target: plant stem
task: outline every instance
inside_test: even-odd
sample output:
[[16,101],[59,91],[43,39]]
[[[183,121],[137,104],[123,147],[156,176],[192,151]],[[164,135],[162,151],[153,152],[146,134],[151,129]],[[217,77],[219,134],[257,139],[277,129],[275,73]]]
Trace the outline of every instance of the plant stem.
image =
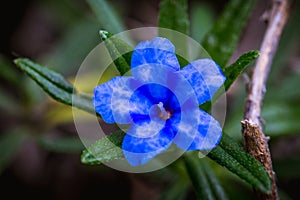
[[244,139],[244,144],[247,151],[254,156],[257,160],[261,162],[266,169],[272,181],[272,190],[270,194],[261,194],[261,199],[278,199],[278,193],[275,178],[275,173],[273,172],[271,156],[268,145],[268,137],[265,136],[260,125],[262,103],[265,91],[265,85],[274,55],[275,54],[280,37],[289,15],[288,0],[273,0],[272,5],[271,12],[269,16],[268,23],[269,23],[262,42],[260,50],[261,54],[256,63],[253,73],[245,105],[244,119],[242,121],[242,131]]

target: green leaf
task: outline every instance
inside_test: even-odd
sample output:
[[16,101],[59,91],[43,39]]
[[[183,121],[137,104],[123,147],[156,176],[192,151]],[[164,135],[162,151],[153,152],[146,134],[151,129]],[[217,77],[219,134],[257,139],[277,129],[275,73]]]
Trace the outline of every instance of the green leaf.
[[1,134],[0,143],[0,149],[1,153],[0,160],[0,173],[4,172],[3,171],[7,166],[16,154],[29,135],[24,130],[20,129],[16,129],[8,132],[2,135]]
[[32,62],[27,59],[21,59],[16,59],[14,63],[30,77],[39,85],[41,86],[44,91],[48,93],[51,97],[58,101],[68,105],[72,105],[72,93],[69,92],[71,91],[66,91],[59,86],[59,83],[54,83],[49,80],[44,74],[40,74],[41,71],[38,72],[33,69],[36,67],[43,68],[43,67],[37,64]]
[[123,75],[130,70],[131,58],[133,50],[133,48],[125,42],[122,40],[115,37],[110,33],[106,31],[102,30],[101,29],[99,33],[101,38],[104,42],[113,61],[120,74]]
[[58,87],[70,93],[72,93],[74,89],[74,87],[60,74],[38,64],[31,61],[31,60],[24,58],[19,58],[14,61],[16,65],[20,67],[24,72],[26,70],[24,69],[29,69],[29,68],[34,71],[38,74],[46,79]]
[[102,26],[102,28],[106,29],[112,32],[113,33],[117,33],[121,32],[125,30],[125,27],[120,18],[115,10],[110,4],[111,3],[105,0],[87,0],[88,3],[97,17],[99,19],[98,20]]
[[183,157],[185,158],[184,159],[186,168],[194,187],[198,199],[204,199],[211,200],[215,199],[208,180],[206,176],[200,160],[197,156],[187,155]]
[[176,54],[177,59],[181,68],[182,68],[188,65],[189,63],[186,59],[181,56]]
[[177,179],[173,181],[172,182],[172,183],[161,195],[159,199],[164,200],[182,200],[186,199],[187,191],[189,184],[188,179],[180,178],[181,179]]
[[216,198],[222,200],[226,200],[228,199],[223,189],[223,188],[219,182],[211,167],[207,162],[202,162],[202,165],[205,172],[208,180],[212,189],[212,190],[214,193]]
[[85,164],[92,164],[90,165],[96,164],[100,164],[104,162],[110,161],[118,159],[122,159],[124,157],[123,154],[121,147],[123,139],[125,135],[126,134],[122,131],[118,131],[114,133],[99,140],[88,148],[88,149],[84,150],[81,156],[81,162]]
[[44,136],[43,136],[38,139],[38,142],[41,146],[50,151],[62,153],[77,153],[81,152],[84,148],[84,147],[81,141],[78,137],[73,137],[55,138],[51,138]]
[[285,136],[289,134],[295,134],[299,133],[300,129],[300,117],[299,113],[300,111],[300,107],[297,100],[295,103],[284,100],[281,102],[270,102],[264,106],[262,114],[263,119],[266,121],[265,131],[264,132],[268,135],[273,137],[276,136]]
[[207,3],[209,2],[197,1],[192,1],[190,7],[190,18],[191,24],[190,22],[191,33],[191,37],[197,41],[202,41],[204,37],[211,29],[215,22],[214,15],[214,11],[212,6]]
[[[294,102],[298,105],[297,103],[300,99],[300,90],[294,89],[294,90],[290,88],[293,88],[300,83],[299,80],[299,73],[295,73],[291,71],[283,77],[281,75],[281,78],[276,80],[275,82],[270,82],[274,84],[269,84],[268,87],[268,91],[265,96],[264,101],[268,104],[273,104],[280,103],[284,102],[286,105],[286,102]],[[295,105],[287,104],[292,107]]]
[[[109,32],[104,30],[100,30],[99,33],[102,41],[104,41],[108,51],[117,69],[120,73],[122,75],[123,75],[130,70],[132,53],[134,49],[128,44],[124,41],[118,38],[114,37],[112,33]],[[181,67],[183,67],[189,64],[189,62],[185,59],[179,55],[176,55],[176,56]],[[124,53],[122,52],[128,52],[126,53],[122,54]]]
[[209,152],[208,157],[210,158],[233,173],[237,175],[248,183],[252,185],[254,188],[266,193],[270,192],[271,188],[271,183],[268,174],[263,166],[253,157],[249,154],[235,141],[225,134],[224,133],[222,139],[220,143],[216,148]]
[[[219,145],[208,154],[211,159],[223,166],[250,184],[255,188],[263,192],[269,192],[271,188],[271,185],[269,177],[266,171],[262,165],[242,148],[239,144],[230,138],[225,134],[223,134],[222,140]],[[100,164],[100,163],[124,158],[123,153],[121,147],[123,139],[126,133],[119,131],[99,140],[94,144],[90,146],[87,150],[84,150],[81,157],[81,161],[86,164]],[[218,187],[213,189],[217,192],[221,194]],[[189,163],[190,166],[199,165],[194,163]],[[192,167],[188,170],[198,170],[194,167]],[[190,162],[197,162],[197,159],[190,159],[194,160]],[[199,187],[205,183],[199,183]],[[198,173],[198,171],[192,172],[190,173]],[[198,174],[197,176],[202,176],[202,174]],[[204,176],[212,176],[208,174]],[[199,179],[202,181],[204,179]]]
[[83,94],[74,94],[72,99],[72,106],[80,109],[90,113],[93,114],[95,114],[95,110],[93,104],[92,105],[92,100],[86,96],[86,95],[82,93]]
[[244,70],[247,66],[259,56],[259,51],[255,50],[244,53],[242,56],[241,56],[232,64],[224,69],[224,73],[226,77],[226,80],[224,84],[226,92],[232,84],[236,79]]
[[194,187],[195,191],[197,195],[198,199],[215,199],[226,200],[227,198],[223,189],[216,177],[210,166],[207,164],[205,159],[204,158],[200,160],[198,156],[197,155],[193,153],[189,153],[184,156],[184,160],[186,168]]
[[160,4],[159,25],[159,27],[166,28],[181,32],[185,34],[189,34],[189,22],[187,10],[187,1],[185,0],[162,0]]
[[225,9],[211,31],[206,36],[202,42],[203,46],[206,50],[219,65],[223,67],[226,65],[236,48],[239,38],[240,34],[243,29],[244,25],[245,25],[253,7],[256,1],[257,0],[250,0],[246,1],[242,0],[232,0],[226,5]]
[[73,106],[91,113],[93,114],[95,113],[94,108],[91,101],[90,101],[81,94],[77,93],[75,89],[72,85],[59,74],[38,64],[33,62],[28,59],[23,58],[19,58],[14,61],[16,65],[30,77],[47,93],[54,99],[62,103]]
[[[239,144],[225,134],[223,134],[222,140],[219,145],[207,155],[213,160],[229,170],[250,184],[255,188],[261,191],[266,193],[270,191],[271,187],[270,179],[266,171],[262,165],[242,148]],[[81,157],[81,161],[86,164],[100,164],[100,163],[124,158],[123,153],[121,147],[123,139],[126,133],[119,131],[99,140],[94,144],[90,146],[87,150],[84,150]],[[190,166],[197,165],[194,163],[189,163]],[[191,169],[188,170],[196,170],[195,166]],[[205,183],[199,183],[199,187]],[[191,172],[192,174],[198,172],[197,171]],[[197,162],[195,158],[192,162]],[[197,176],[202,176],[202,174],[198,174]],[[214,190],[218,190],[218,188],[213,188]],[[208,174],[207,176],[212,176]],[[202,181],[204,179],[199,179]],[[220,191],[217,192],[221,193]]]

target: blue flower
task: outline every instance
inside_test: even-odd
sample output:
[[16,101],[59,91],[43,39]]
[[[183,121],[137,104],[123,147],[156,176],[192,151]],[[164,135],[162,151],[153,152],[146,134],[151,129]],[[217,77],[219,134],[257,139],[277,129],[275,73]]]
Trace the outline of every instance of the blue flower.
[[131,66],[132,76],[117,76],[105,83],[97,86],[94,90],[94,97],[93,102],[96,112],[100,114],[103,120],[107,123],[130,124],[130,127],[125,136],[122,145],[122,149],[125,157],[129,163],[133,166],[144,164],[159,154],[165,151],[174,142],[180,149],[187,150],[211,150],[217,145],[222,135],[222,131],[218,122],[211,116],[205,112],[199,109],[199,105],[211,99],[213,95],[225,81],[225,77],[216,63],[210,59],[200,59],[192,62],[180,70],[180,66],[175,54],[175,47],[168,39],[157,37],[152,40],[140,42],[136,47],[132,55]]

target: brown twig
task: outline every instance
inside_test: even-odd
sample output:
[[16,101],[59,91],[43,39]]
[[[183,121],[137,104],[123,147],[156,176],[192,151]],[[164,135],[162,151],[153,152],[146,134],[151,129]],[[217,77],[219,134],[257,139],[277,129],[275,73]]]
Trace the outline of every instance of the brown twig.
[[288,0],[273,0],[272,7],[268,22],[268,26],[264,36],[260,51],[261,54],[256,63],[252,76],[251,82],[249,86],[249,92],[246,100],[244,118],[242,121],[242,129],[244,140],[244,144],[247,151],[254,156],[257,160],[261,162],[266,169],[271,179],[272,185],[272,190],[270,194],[261,194],[262,199],[278,199],[278,195],[274,172],[273,172],[271,156],[268,146],[268,137],[265,136],[260,125],[260,119],[262,102],[265,91],[265,86],[272,61],[274,55],[283,29],[289,15]]

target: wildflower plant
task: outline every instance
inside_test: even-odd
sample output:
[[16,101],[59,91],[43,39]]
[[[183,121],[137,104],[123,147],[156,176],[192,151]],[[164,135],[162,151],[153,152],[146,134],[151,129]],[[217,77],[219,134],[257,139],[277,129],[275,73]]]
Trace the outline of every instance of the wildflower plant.
[[[159,17],[159,26],[167,29],[159,28],[145,28],[139,32],[146,35],[143,40],[132,37],[140,34],[113,34],[109,32],[120,32],[123,26],[118,23],[113,23],[106,27],[109,31],[100,31],[101,44],[96,47],[83,63],[78,71],[74,84],[70,84],[63,76],[26,58],[15,59],[15,64],[38,84],[53,98],[60,102],[73,107],[73,116],[79,136],[86,149],[81,154],[81,163],[93,165],[104,164],[116,169],[128,172],[145,172],[152,171],[165,167],[174,162],[179,169],[184,168],[195,189],[199,199],[206,199],[208,190],[203,189],[209,188],[210,194],[215,198],[226,199],[224,192],[218,182],[210,163],[207,158],[201,159],[198,152],[204,153],[207,157],[230,171],[259,191],[268,194],[272,188],[270,178],[264,167],[257,160],[244,150],[240,144],[230,137],[222,130],[223,120],[215,120],[213,110],[215,103],[221,95],[225,93],[249,64],[259,56],[259,51],[250,51],[245,53],[232,63],[228,64],[237,44],[240,33],[253,7],[255,1],[232,0],[210,32],[203,38],[201,43],[204,49],[196,49],[188,43],[194,40],[187,36],[189,32],[189,23],[187,9],[187,1],[178,1],[162,0]],[[101,6],[104,1],[88,0],[94,11],[102,10],[96,14],[99,19],[103,18],[116,20],[117,16],[111,14],[110,7]],[[82,82],[81,77],[89,70],[93,76],[89,81],[90,87],[86,90],[78,89]],[[83,111],[89,113],[89,118],[92,122],[93,132],[87,132],[86,124],[82,125]],[[109,132],[102,131],[102,126],[106,126],[111,123],[113,129]],[[185,39],[178,37],[178,33],[186,35]],[[176,32],[171,34],[164,34],[165,30]],[[181,174],[179,180],[183,180],[186,175]],[[178,192],[182,192],[184,187],[180,185]],[[155,29],[157,34],[148,36]],[[210,53],[203,56],[203,51]]]
[[221,127],[217,121],[208,114],[200,109],[198,105],[210,100],[214,94],[225,81],[225,77],[217,64],[212,59],[200,59],[192,62],[180,70],[180,66],[175,53],[175,46],[166,38],[157,37],[149,41],[144,41],[139,43],[134,50],[131,59],[131,65],[132,77],[128,76],[118,76],[105,83],[101,84],[95,88],[93,102],[96,112],[100,114],[103,120],[108,123],[131,124],[123,141],[122,146],[124,155],[130,164],[134,166],[144,164],[158,154],[165,151],[173,142],[180,148],[184,150],[210,150],[214,148],[220,140],[222,133]]
[[[147,27],[130,30],[113,36],[109,32],[101,30],[100,35],[104,42],[94,49],[86,58],[77,74],[74,85],[82,85],[85,80],[80,80],[88,70],[97,78],[90,81],[94,87],[87,92],[93,91],[92,99],[96,114],[101,118],[100,125],[97,117],[89,126],[95,128],[90,135],[97,140],[102,141],[101,138],[107,138],[102,127],[105,124],[115,124],[123,135],[119,145],[107,140],[115,150],[120,152],[122,159],[112,162],[110,158],[105,164],[119,170],[131,172],[146,172],[156,170],[167,166],[175,161],[183,155],[185,151],[201,150],[204,155],[217,146],[221,138],[222,132],[221,125],[224,118],[219,116],[220,123],[204,110],[200,109],[199,105],[209,102],[217,91],[220,93],[224,92],[223,84],[226,78],[221,69],[209,56],[205,50],[195,41],[183,34],[172,30],[153,27]],[[86,140],[87,136],[85,129],[81,125],[80,120],[83,116],[74,109],[73,114],[78,133],[88,150],[83,153],[81,160],[85,163],[99,162],[99,151],[92,148],[101,146]],[[127,36],[132,35],[142,35],[146,32],[155,32],[159,30],[161,37],[150,37],[146,40],[133,43]],[[106,51],[109,52],[109,61],[97,60],[97,62],[91,62],[94,58]],[[104,75],[112,68],[111,63],[116,67],[122,76],[117,75]],[[210,112],[214,115],[218,112],[213,105]],[[222,116],[226,113],[225,107],[221,106]],[[191,50],[186,51],[182,46],[183,45]],[[114,137],[113,133],[107,137]],[[172,38],[172,43],[168,38]]]

